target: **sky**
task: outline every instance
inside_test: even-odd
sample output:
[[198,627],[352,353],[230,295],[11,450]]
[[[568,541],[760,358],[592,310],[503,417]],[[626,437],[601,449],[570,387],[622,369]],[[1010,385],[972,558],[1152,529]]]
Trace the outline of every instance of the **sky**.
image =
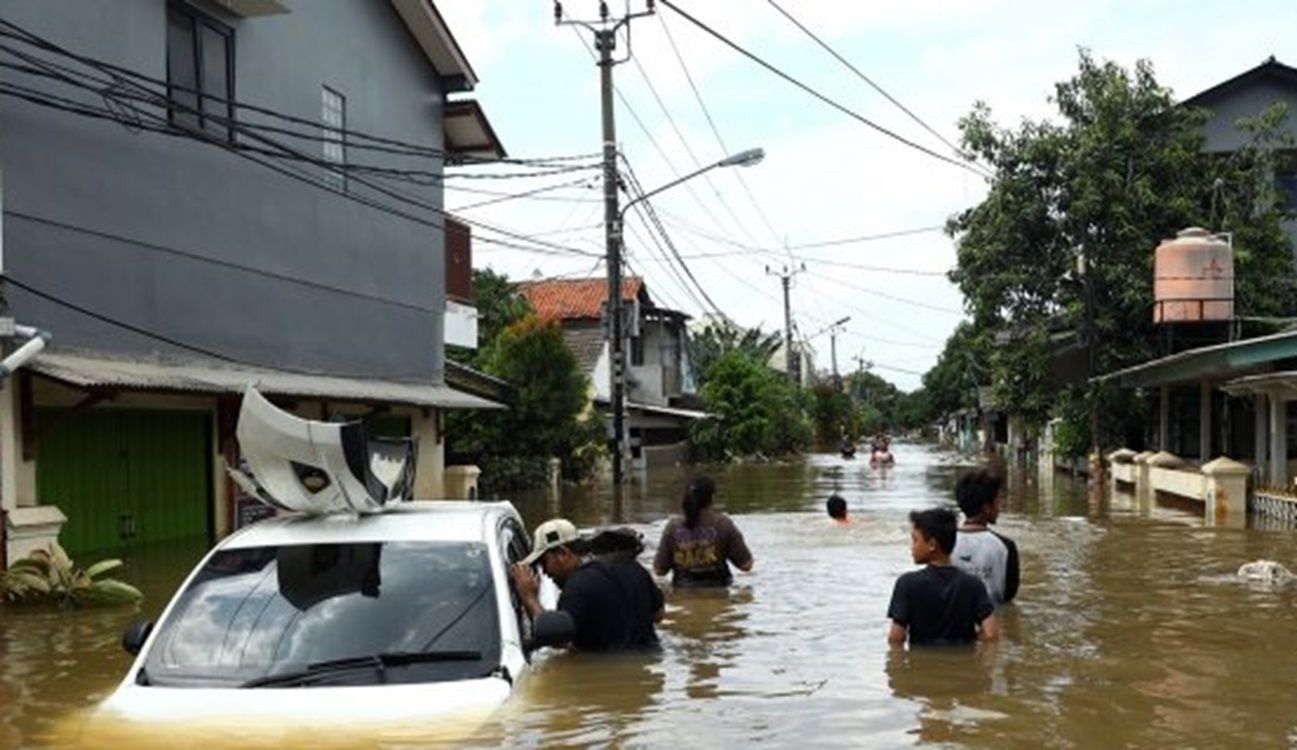
[[[952,241],[938,230],[849,243],[838,240],[937,227],[986,195],[984,178],[897,142],[802,92],[717,41],[659,2],[656,15],[632,22],[631,60],[617,67],[617,140],[639,181],[649,190],[745,148],[762,147],[767,157],[757,166],[714,170],[652,199],[667,232],[711,301],[740,325],[778,331],[784,316],[778,273],[783,265],[798,269],[790,294],[794,325],[816,350],[817,368],[830,369],[829,323],[850,316],[837,340],[838,367],[845,372],[864,364],[907,391],[918,387],[963,314],[963,296],[944,277],[957,258]],[[1054,85],[1075,73],[1079,47],[1128,67],[1142,57],[1152,62],[1159,80],[1183,99],[1259,64],[1271,55],[1297,65],[1292,2],[1123,2],[1049,3],[1006,0],[776,0],[789,12],[946,139],[956,142],[959,119],[981,100],[1003,126],[1051,116]],[[481,80],[474,92],[511,157],[543,157],[593,153],[601,147],[599,73],[587,49],[590,33],[554,25],[551,0],[443,0],[437,4]],[[470,207],[494,196],[449,189],[445,205],[475,219],[586,252],[549,255],[474,244],[474,263],[515,278],[603,276],[600,191],[598,171],[520,179],[451,181],[470,189],[515,192],[584,180],[522,199]],[[950,149],[803,34],[765,0],[675,0],[677,5],[744,47],[877,124],[944,155]],[[666,261],[644,225],[633,219],[626,230],[630,272],[644,276],[653,301],[701,317],[709,305]],[[565,15],[586,20],[597,16],[597,0],[565,0]],[[699,96],[695,95],[669,40],[674,40]],[[613,12],[624,11],[628,0],[613,0]],[[629,0],[631,9],[643,10],[645,0]],[[700,98],[717,129],[710,129]]]

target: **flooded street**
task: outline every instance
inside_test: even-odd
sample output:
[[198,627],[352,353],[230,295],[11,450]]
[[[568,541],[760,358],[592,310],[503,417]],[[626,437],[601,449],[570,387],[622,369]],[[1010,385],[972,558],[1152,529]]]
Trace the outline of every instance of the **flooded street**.
[[[1097,497],[1060,475],[1043,486],[1035,474],[1012,476],[1000,527],[1021,549],[1023,585],[1016,604],[1002,611],[1002,641],[985,650],[888,651],[886,609],[895,576],[910,569],[907,512],[948,500],[958,463],[926,447],[900,445],[894,469],[872,471],[867,463],[818,454],[798,464],[718,468],[718,504],[736,519],[756,557],[756,568],[727,592],[668,592],[661,655],[611,658],[547,654],[510,706],[456,746],[794,746],[893,747],[927,743],[955,747],[1297,747],[1297,591],[1250,587],[1232,580],[1240,563],[1265,558],[1293,565],[1293,531],[1204,529],[1199,510],[1157,506],[1141,511],[1126,500]],[[125,611],[24,611],[0,609],[0,747],[36,747],[64,743],[95,747],[110,741],[80,717],[115,686],[129,662],[117,644],[122,628],[138,615]],[[676,510],[684,474],[657,476],[614,509],[604,493],[573,489],[560,498],[524,498],[518,503],[529,527],[553,515],[567,515],[583,526],[622,521],[639,527],[653,546],[666,514]],[[147,590],[144,616],[155,616],[201,550],[188,548],[137,554],[124,576]],[[852,527],[833,527],[824,516],[823,501],[834,490],[846,496],[856,521]],[[351,746],[412,746],[434,743],[429,737],[374,733],[348,739]],[[171,743],[201,743],[197,734]],[[292,734],[274,743],[294,747]]]

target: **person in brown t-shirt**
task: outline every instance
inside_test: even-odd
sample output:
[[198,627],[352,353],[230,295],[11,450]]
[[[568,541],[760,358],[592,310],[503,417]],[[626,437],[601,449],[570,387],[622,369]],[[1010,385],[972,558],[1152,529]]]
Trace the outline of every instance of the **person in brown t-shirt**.
[[654,561],[654,571],[659,577],[671,572],[673,585],[679,587],[728,585],[732,580],[729,563],[746,573],[752,569],[753,557],[744,540],[742,533],[728,516],[712,507],[716,483],[706,476],[695,479],[689,486],[682,501],[683,517],[672,517],[664,527]]

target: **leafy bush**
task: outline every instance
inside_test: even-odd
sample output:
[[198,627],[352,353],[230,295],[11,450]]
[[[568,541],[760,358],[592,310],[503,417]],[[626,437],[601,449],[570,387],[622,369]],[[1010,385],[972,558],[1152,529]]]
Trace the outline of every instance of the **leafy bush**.
[[0,594],[5,600],[27,602],[54,602],[64,605],[117,605],[138,603],[144,596],[134,587],[115,579],[102,577],[107,573],[122,566],[122,561],[115,559],[103,560],[83,570],[76,567],[61,546],[54,542],[45,549],[34,550],[30,555],[13,562],[0,580]]
[[772,455],[798,452],[807,446],[811,437],[811,426],[806,417],[798,389],[785,378],[742,352],[735,350],[722,355],[711,365],[701,394],[709,417],[695,423],[692,436],[695,453],[703,459],[720,460],[757,454]]

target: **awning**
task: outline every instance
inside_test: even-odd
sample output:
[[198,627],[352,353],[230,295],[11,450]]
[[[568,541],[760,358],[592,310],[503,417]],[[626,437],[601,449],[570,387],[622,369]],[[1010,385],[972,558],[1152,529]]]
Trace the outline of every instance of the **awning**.
[[1179,382],[1195,381],[1201,378],[1221,379],[1243,375],[1249,370],[1264,369],[1274,363],[1289,359],[1297,359],[1297,331],[1286,332],[1189,350],[1094,378],[1094,382],[1118,381],[1124,387],[1146,387]]
[[330,376],[207,361],[145,357],[126,359],[96,353],[63,351],[44,351],[26,367],[42,376],[82,389],[117,389],[217,394],[238,394],[251,384],[263,393],[283,396],[360,402],[373,402],[457,409],[501,409],[503,405],[442,385],[421,382]]
[[1255,395],[1291,394],[1290,398],[1297,397],[1297,371],[1285,371],[1239,378],[1224,384],[1221,389],[1233,396]]
[[479,103],[473,100],[446,102],[444,109],[444,142],[449,161],[473,161],[496,160],[503,159],[507,154]]
[[[712,417],[709,413],[701,411],[652,405],[636,402],[626,401],[627,410],[651,414],[697,420]],[[611,404],[606,400],[601,398],[596,401],[601,406],[607,407]]]

